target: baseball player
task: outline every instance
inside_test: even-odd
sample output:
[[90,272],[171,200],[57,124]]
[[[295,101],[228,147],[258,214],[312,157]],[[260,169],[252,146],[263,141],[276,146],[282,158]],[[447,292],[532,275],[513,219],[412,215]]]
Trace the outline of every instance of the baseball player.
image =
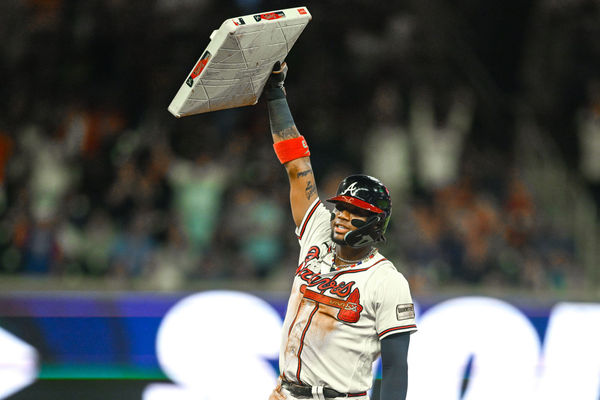
[[289,109],[283,84],[288,69],[285,63],[276,65],[265,87],[264,93],[267,103],[275,153],[287,172],[290,184],[290,202],[300,248],[299,264],[296,270],[283,327],[279,361],[280,375],[278,384],[270,396],[270,400],[293,399],[331,399],[352,398],[368,400],[368,391],[373,383],[372,370],[374,361],[381,355],[383,368],[383,376],[380,394],[380,400],[405,400],[407,388],[407,356],[410,334],[416,330],[415,315],[408,283],[389,260],[379,253],[376,244],[382,241],[391,215],[392,205],[388,190],[378,179],[365,175],[353,175],[346,178],[339,185],[336,196],[327,200],[335,206],[333,213],[329,212],[318,196],[307,143],[296,127]]

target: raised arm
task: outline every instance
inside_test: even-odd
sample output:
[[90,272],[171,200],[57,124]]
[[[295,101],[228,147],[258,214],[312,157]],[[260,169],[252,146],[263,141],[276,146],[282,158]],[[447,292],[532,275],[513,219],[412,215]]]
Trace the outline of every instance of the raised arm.
[[306,142],[297,129],[287,102],[285,89],[283,85],[287,71],[287,65],[277,63],[265,87],[264,93],[267,103],[271,130],[275,152],[287,171],[290,185],[290,203],[293,217],[296,227],[300,225],[308,208],[318,196],[314,176],[309,158],[310,153]]

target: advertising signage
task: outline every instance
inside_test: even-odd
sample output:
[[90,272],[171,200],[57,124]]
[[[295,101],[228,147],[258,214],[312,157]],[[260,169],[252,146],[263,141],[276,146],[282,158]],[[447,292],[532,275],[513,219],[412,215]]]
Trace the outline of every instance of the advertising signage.
[[[268,398],[278,376],[278,355],[282,322],[287,300],[285,295],[231,291],[206,291],[201,293],[164,295],[141,293],[115,295],[85,294],[13,294],[0,296],[0,399],[23,400],[27,399],[110,398],[147,400]],[[534,306],[488,297],[461,296],[442,300],[415,298],[418,331],[412,335],[409,356],[409,399],[558,399],[599,400],[600,391],[600,303],[563,302]],[[373,365],[375,379],[380,375],[380,365]],[[371,398],[377,399],[376,389]]]

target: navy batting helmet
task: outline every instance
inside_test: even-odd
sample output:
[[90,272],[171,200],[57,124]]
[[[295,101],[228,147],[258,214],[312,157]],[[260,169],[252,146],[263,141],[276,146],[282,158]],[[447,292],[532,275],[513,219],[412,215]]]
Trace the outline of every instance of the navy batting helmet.
[[388,189],[377,179],[367,175],[358,174],[346,177],[339,185],[335,196],[326,201],[333,203],[347,203],[373,213],[366,221],[361,221],[356,219],[350,222],[359,229],[346,233],[344,240],[350,247],[362,247],[372,243],[385,240],[384,235],[390,220],[392,209],[392,202]]

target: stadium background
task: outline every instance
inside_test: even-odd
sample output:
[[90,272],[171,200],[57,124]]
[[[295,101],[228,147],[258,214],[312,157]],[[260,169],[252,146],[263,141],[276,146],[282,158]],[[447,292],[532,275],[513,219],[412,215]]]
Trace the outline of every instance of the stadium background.
[[[469,1],[326,1],[297,3],[261,0],[165,0],[143,1],[6,0],[0,3],[1,72],[0,103],[0,327],[33,344],[41,353],[41,379],[31,388],[66,378],[53,387],[59,397],[75,385],[94,391],[88,377],[101,386],[105,371],[76,374],[81,365],[102,365],[90,344],[73,363],[50,347],[49,332],[89,332],[99,320],[76,311],[68,323],[51,321],[91,302],[125,304],[131,296],[159,303],[162,311],[184,294],[220,289],[267,293],[278,301],[285,296],[298,254],[287,202],[287,180],[273,153],[264,104],[175,120],[165,109],[206,45],[210,34],[225,18],[305,4],[314,17],[288,57],[290,72],[286,84],[295,121],[309,141],[321,198],[331,194],[342,176],[358,171],[381,177],[393,193],[394,212],[384,253],[397,264],[411,282],[414,297],[425,301],[478,293],[547,309],[558,300],[597,302],[600,298],[598,207],[600,203],[600,11],[596,1],[555,0],[487,2]],[[130,371],[118,345],[109,364],[124,366],[107,374],[120,393],[165,377],[159,372]],[[141,315],[133,337],[150,347],[143,333],[160,323],[160,310]],[[42,311],[59,299],[69,299],[58,314]],[[106,311],[95,316],[118,322],[121,315]],[[48,329],[31,329],[41,323]]]

